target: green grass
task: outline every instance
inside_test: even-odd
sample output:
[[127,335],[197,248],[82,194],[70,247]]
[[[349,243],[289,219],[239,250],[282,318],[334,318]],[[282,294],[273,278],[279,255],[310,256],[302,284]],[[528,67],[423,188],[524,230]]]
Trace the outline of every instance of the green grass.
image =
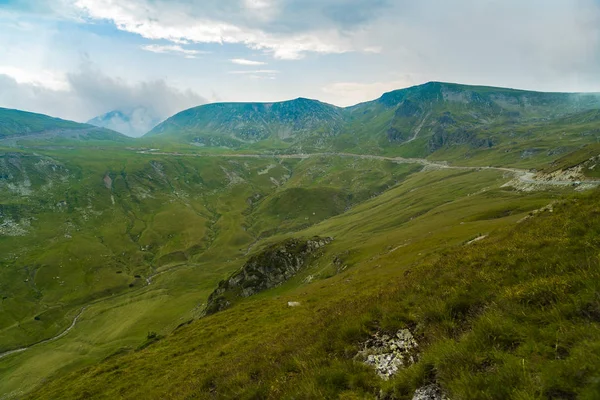
[[[335,185],[344,193],[344,207],[357,205],[409,176],[415,169],[411,166],[378,161],[356,161],[353,174],[345,173],[346,161],[339,157],[276,162],[272,159],[227,159],[211,157],[178,157],[142,155],[122,150],[101,150],[82,147],[75,149],[46,149],[34,155],[26,151],[11,151],[3,154],[4,170],[11,177],[5,184],[13,189],[3,192],[1,206],[3,220],[9,219],[26,227],[26,236],[3,236],[0,247],[3,256],[0,282],[2,351],[32,344],[55,335],[69,326],[72,318],[83,306],[92,304],[83,314],[74,331],[59,341],[41,345],[13,356],[0,373],[3,377],[0,392],[5,393],[29,389],[56,370],[55,365],[68,369],[97,360],[126,345],[136,347],[150,331],[165,334],[200,311],[198,307],[222,278],[240,266],[254,246],[260,246],[260,238],[276,233],[289,233],[322,221],[331,215],[313,215],[309,210],[319,210],[318,203],[328,197],[321,193],[324,186]],[[280,200],[290,190],[309,190],[317,197],[293,196],[281,205],[284,215],[278,217],[262,205]],[[79,338],[90,338],[91,342],[75,351]],[[111,178],[111,189],[107,188],[104,179]],[[260,193],[255,205],[248,201]],[[123,304],[116,306],[113,299],[122,299]],[[145,278],[151,278],[152,284],[147,286]]]
[[[120,355],[51,382],[32,394],[32,398],[83,398],[210,398],[215,395],[227,398],[374,398],[379,391],[401,398],[411,398],[415,388],[435,379],[455,398],[596,398],[600,350],[600,307],[597,297],[599,277],[597,256],[600,219],[597,192],[587,196],[561,200],[552,213],[546,212],[517,225],[505,224],[483,241],[468,246],[458,245],[415,261],[395,252],[374,258],[359,244],[357,261],[348,271],[307,284],[290,283],[287,287],[253,297],[231,309],[192,323],[142,350]],[[371,370],[352,361],[360,342],[377,329],[391,332],[404,326],[412,329],[420,343],[420,361],[388,382],[380,381]],[[286,308],[288,300],[302,301],[302,308]]]
[[[512,178],[494,170],[422,170],[420,165],[330,155],[305,159],[222,157],[231,153],[347,152],[422,157],[470,166],[512,166],[550,170],[574,166],[596,155],[596,115],[589,111],[542,120],[536,107],[516,125],[504,119],[475,122],[464,104],[444,108],[478,133],[464,143],[447,143],[431,153],[428,146],[435,134],[435,123],[425,123],[418,139],[408,144],[389,143],[385,136],[396,109],[376,104],[359,117],[349,119],[348,130],[323,140],[310,136],[296,143],[273,137],[253,144],[243,142],[227,148],[200,147],[158,136],[136,140],[109,140],[105,137],[20,139],[0,149],[0,266],[0,352],[33,344],[62,332],[83,306],[87,306],[73,330],[61,339],[0,359],[0,398],[46,398],[178,398],[219,396],[233,398],[373,398],[379,390],[409,399],[416,387],[434,378],[456,398],[592,398],[598,347],[595,294],[597,277],[595,196],[563,200],[553,214],[532,212],[565,197],[567,188],[525,193],[501,186]],[[217,285],[260,249],[289,237],[334,236],[322,256],[286,284],[242,301],[222,313],[186,324],[200,315],[207,297]],[[359,342],[377,329],[390,331],[406,326],[414,330],[423,348],[422,360],[387,384],[380,381],[370,369],[351,361]],[[176,155],[136,153],[141,148],[180,153]],[[393,123],[400,131],[415,124],[395,119]],[[491,149],[475,145],[481,139],[492,139]],[[300,308],[286,308],[287,301],[301,301]],[[487,238],[466,246],[470,240],[483,236]],[[515,225],[530,214],[536,216]]]

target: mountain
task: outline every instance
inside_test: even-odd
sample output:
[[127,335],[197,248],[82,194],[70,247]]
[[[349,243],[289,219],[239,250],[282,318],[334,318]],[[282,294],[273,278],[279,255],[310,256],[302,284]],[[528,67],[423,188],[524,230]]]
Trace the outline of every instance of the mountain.
[[138,107],[133,109],[123,110],[113,110],[90,120],[86,123],[99,127],[102,127],[116,131],[131,137],[139,137],[153,128],[161,122],[161,118],[147,108],[143,107]]
[[313,100],[301,99],[278,103],[225,103],[205,105],[178,113],[153,129],[146,137],[189,143],[210,147],[248,148],[255,144],[275,150],[297,151],[344,151],[379,154],[426,157],[437,152],[460,151],[463,158],[485,150],[510,153],[517,157],[524,152],[542,146],[544,151],[553,151],[554,137],[548,136],[548,126],[558,119],[579,113],[600,108],[600,95],[579,93],[547,93],[510,89],[436,82],[425,84],[386,93],[376,100],[344,108],[340,108]]
[[0,108],[0,140],[31,139],[39,138],[48,139],[57,138],[113,140],[124,140],[124,136],[116,132],[86,124],[79,123],[52,117],[46,115],[11,109]]
[[294,100],[274,103],[220,103],[204,105],[180,112],[157,126],[145,136],[149,137],[166,135],[177,138],[184,138],[198,144],[210,146],[214,144],[229,143],[233,145],[247,143],[254,143],[267,140],[273,140],[287,142],[293,142],[301,138],[308,137],[325,138],[333,136],[340,132],[344,124],[343,110],[334,106],[314,100],[299,98]]
[[511,125],[533,121],[549,120],[566,115],[600,107],[600,94],[566,93],[548,93],[491,87],[462,85],[438,82],[431,82],[426,84],[385,93],[377,100],[349,107],[351,121],[357,121],[372,134],[372,129],[385,114],[383,130],[378,133],[385,134],[383,138],[392,143],[402,143],[410,140],[421,134],[432,136],[446,130],[467,130],[472,128],[493,127],[497,125]]

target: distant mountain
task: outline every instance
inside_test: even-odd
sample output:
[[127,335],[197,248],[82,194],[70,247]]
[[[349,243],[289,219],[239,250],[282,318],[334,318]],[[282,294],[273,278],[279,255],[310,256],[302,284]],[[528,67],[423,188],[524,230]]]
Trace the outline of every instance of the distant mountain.
[[[546,93],[500,88],[431,82],[426,84],[390,92],[373,101],[362,103],[351,107],[341,108],[314,100],[304,99],[273,103],[222,103],[205,105],[180,112],[154,128],[146,136],[193,143],[204,146],[239,147],[258,142],[276,148],[294,148],[303,150],[356,150],[372,152],[395,152],[402,155],[425,156],[440,149],[458,146],[480,148],[493,147],[504,141],[510,136],[528,137],[532,140],[545,133],[543,125],[567,116],[600,108],[600,94]],[[526,136],[520,130],[534,132]]]
[[331,137],[340,132],[344,125],[343,109],[319,101],[302,98],[293,100],[273,103],[218,103],[205,105],[193,108],[180,112],[157,126],[147,134],[147,136],[168,135],[178,135],[201,144],[211,145],[219,139],[211,136],[217,135],[229,142],[246,143],[252,143],[269,139],[292,142],[303,136]]
[[11,109],[0,108],[0,140],[25,137],[29,138],[42,137],[46,139],[55,137],[66,138],[83,138],[105,140],[122,140],[126,138],[119,133],[106,129],[52,117],[46,115]]
[[493,147],[509,139],[514,142],[515,138],[528,138],[534,140],[548,132],[548,124],[565,116],[600,108],[600,95],[588,93],[549,93],[480,86],[473,86],[436,82],[426,84],[386,93],[377,100],[360,104],[346,109],[349,113],[347,126],[344,131],[361,143],[370,143],[380,148],[398,147],[412,142],[413,152],[418,145],[415,155],[426,155],[443,148],[462,146],[478,148]]
[[98,127],[102,127],[113,130],[132,137],[137,137],[141,136],[156,126],[162,120],[154,112],[144,107],[137,107],[137,108],[126,110],[114,110],[89,120],[87,123]]

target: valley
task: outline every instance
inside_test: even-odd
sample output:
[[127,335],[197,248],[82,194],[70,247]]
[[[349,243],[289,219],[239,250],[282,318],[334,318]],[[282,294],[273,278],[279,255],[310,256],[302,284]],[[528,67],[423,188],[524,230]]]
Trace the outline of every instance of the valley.
[[[277,103],[223,103],[190,109],[172,117],[138,140],[104,129],[6,110],[11,129],[0,133],[0,399],[31,398],[380,398],[378,393],[407,399],[423,385],[437,383],[456,398],[479,398],[484,391],[503,399],[509,381],[521,398],[540,398],[556,391],[582,396],[593,393],[598,340],[597,263],[597,208],[600,98],[596,95],[541,93],[434,82],[386,94],[374,101],[344,109],[308,99]],[[419,361],[383,382],[371,368],[352,360],[359,348],[371,335],[409,329],[421,345]],[[261,264],[245,270],[249,282],[238,285],[236,275],[252,260],[277,259],[276,254],[316,240],[319,250],[297,262],[283,258],[268,285],[251,282],[264,272]],[[238,291],[221,299],[229,305],[206,315],[211,296],[225,281]],[[585,366],[577,379],[576,366]]]

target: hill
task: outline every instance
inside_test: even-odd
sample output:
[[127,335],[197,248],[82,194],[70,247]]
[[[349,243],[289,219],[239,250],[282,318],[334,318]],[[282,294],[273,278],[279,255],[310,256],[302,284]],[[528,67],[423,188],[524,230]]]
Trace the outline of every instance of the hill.
[[[592,398],[598,373],[597,234],[597,189],[589,194],[578,193],[599,186],[598,108],[593,95],[551,94],[433,83],[383,95],[375,101],[344,109],[305,99],[281,103],[221,104],[194,108],[181,131],[171,120],[164,132],[134,140],[104,129],[78,124],[54,130],[49,122],[44,133],[0,141],[0,398],[28,398],[411,398],[418,388],[445,392],[452,398]],[[400,340],[405,353],[385,354],[386,343]],[[108,132],[119,140],[95,140],[85,132]]]
[[[582,144],[594,142],[600,135],[596,130],[589,131],[592,122],[576,115],[600,108],[600,95],[575,93],[547,93],[436,82],[386,93],[376,100],[345,108],[340,108],[312,100],[302,99],[278,103],[223,103],[206,105],[184,111],[163,122],[145,136],[159,146],[161,142],[180,142],[205,147],[219,147],[293,153],[323,151],[396,155],[412,157],[430,157],[461,161],[475,157],[485,158],[502,157],[505,163],[509,157],[513,163],[522,163],[525,158],[539,158],[536,162],[544,159],[544,153],[561,151],[565,153],[574,150]],[[556,122],[570,116],[573,120],[568,133],[571,139],[562,137],[560,149],[555,145],[558,138],[553,131]]]
[[0,141],[12,141],[22,139],[32,140],[39,139],[47,140],[52,138],[65,139],[84,139],[107,140],[115,140],[120,141],[126,138],[122,135],[113,131],[75,122],[52,117],[46,115],[10,109],[0,108]]
[[[377,398],[410,399],[418,388],[434,385],[443,388],[450,398],[470,399],[543,398],[593,398],[598,393],[599,325],[600,305],[597,300],[599,267],[597,259],[585,255],[598,246],[598,193],[561,200],[526,219],[515,215],[511,222],[487,235],[457,242],[438,253],[410,234],[402,240],[358,211],[310,230],[334,233],[335,241],[306,272],[292,282],[202,319],[184,324],[164,339],[151,334],[138,349],[124,349],[100,363],[41,386],[30,398],[164,398],[167,393],[169,398]],[[399,330],[410,331],[418,343],[417,360],[387,381],[377,377],[374,369],[357,361],[357,355],[376,335],[393,334]],[[503,218],[485,212],[478,215],[463,209],[467,221]],[[353,224],[353,232],[340,237],[344,224]],[[479,202],[458,200],[467,209]],[[371,250],[376,235],[382,246]],[[370,203],[369,208],[381,207],[381,200]],[[501,194],[497,192],[484,196],[490,200]],[[424,240],[435,247],[436,239],[429,238]],[[439,187],[453,187],[450,180]],[[420,222],[427,224],[428,217],[419,217]],[[358,243],[360,237],[371,243]],[[338,238],[345,243],[334,246]]]
[[170,135],[176,138],[182,137],[199,145],[212,146],[217,147],[223,144],[237,145],[268,140],[287,142],[293,142],[308,137],[316,137],[320,138],[332,136],[339,132],[343,125],[343,118],[340,108],[314,100],[300,98],[295,100],[273,103],[219,103],[205,105],[183,111],[168,119],[149,132],[146,136]]

